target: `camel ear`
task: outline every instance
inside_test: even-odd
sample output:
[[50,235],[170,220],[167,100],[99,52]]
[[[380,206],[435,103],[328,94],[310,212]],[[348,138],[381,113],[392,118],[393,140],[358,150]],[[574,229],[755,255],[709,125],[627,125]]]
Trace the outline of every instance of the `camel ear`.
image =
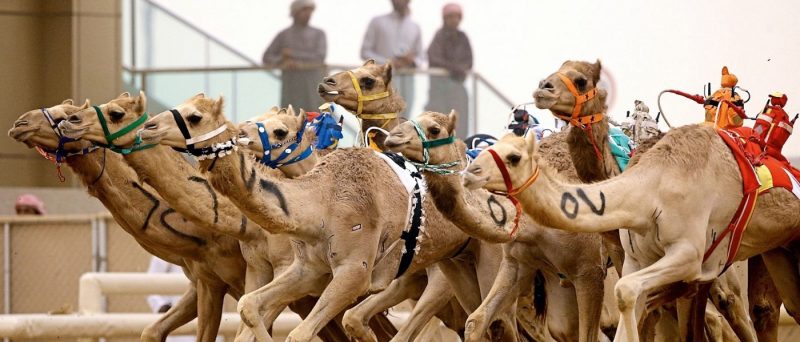
[[218,99],[213,103],[212,109],[212,113],[215,115],[221,115],[223,111],[224,105],[224,98],[221,94]]
[[295,112],[294,107],[290,104],[289,104],[286,109],[285,112],[287,115],[295,116]]
[[365,66],[374,65],[375,63],[374,59],[369,59],[367,60],[366,60],[362,66]]
[[139,113],[144,113],[146,110],[146,104],[147,100],[144,91],[140,90],[138,97],[135,100],[133,110],[134,108],[134,112]]
[[525,137],[525,141],[526,149],[528,153],[528,155],[532,157],[533,156],[538,152],[538,143],[536,134],[533,132],[529,132]]
[[388,87],[390,83],[392,78],[393,68],[391,62],[387,62],[384,66],[384,76],[383,74],[384,80],[384,85]]
[[302,129],[303,124],[305,121],[306,116],[307,114],[305,110],[301,108],[299,111],[297,116],[296,117],[297,121],[297,125],[298,129]]
[[80,108],[80,109],[84,109],[89,108],[90,104],[90,100],[87,98],[84,103]]
[[190,100],[193,100],[205,98],[207,96],[203,93],[205,92],[201,92],[193,96]]
[[602,67],[601,62],[598,58],[594,64],[592,64],[592,74],[593,84],[596,86],[599,81]]
[[61,104],[74,105],[74,103],[73,99],[68,99],[64,100]]
[[727,66],[723,66],[721,73],[723,75],[729,75],[729,72]]
[[280,109],[278,106],[273,106],[268,112],[269,114],[273,114],[277,113]]
[[130,93],[128,92],[124,92],[117,97],[118,99],[121,98],[126,98],[130,97]]
[[456,110],[452,109],[451,108],[451,112],[448,115],[448,130],[449,136],[455,136],[455,130],[457,126],[458,118],[459,114]]

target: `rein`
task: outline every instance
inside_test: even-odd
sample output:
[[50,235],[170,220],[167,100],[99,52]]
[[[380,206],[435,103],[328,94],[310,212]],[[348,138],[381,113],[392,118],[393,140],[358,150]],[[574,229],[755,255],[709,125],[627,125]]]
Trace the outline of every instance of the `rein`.
[[[299,131],[296,135],[296,137],[287,141],[273,144],[270,144],[268,134],[265,125],[261,122],[256,122],[257,127],[260,140],[264,149],[264,153],[260,161],[263,164],[273,169],[292,164],[303,160],[310,156],[313,152],[313,145],[309,145],[302,153],[288,161],[285,161],[301,144],[308,121],[305,119]],[[285,148],[277,158],[273,159],[271,157],[271,150],[281,147],[290,142],[292,144]]]
[[432,140],[427,139],[424,132],[419,123],[413,120],[408,120],[414,127],[422,144],[423,150],[423,162],[421,163],[409,160],[408,161],[419,169],[425,171],[427,171],[442,175],[448,175],[455,174],[456,171],[447,169],[459,164],[458,160],[446,163],[436,164],[430,164],[429,157],[429,149],[441,146],[452,144],[455,140],[454,136]]
[[100,147],[94,146],[86,147],[79,151],[73,152],[68,152],[64,149],[64,145],[67,143],[80,141],[77,139],[73,139],[64,136],[59,126],[55,121],[51,113],[45,108],[41,108],[41,112],[48,122],[51,128],[58,138],[59,139],[57,147],[54,150],[39,146],[34,147],[46,160],[53,162],[56,167],[56,171],[59,181],[63,183],[66,180],[61,170],[61,164],[65,158],[76,155],[85,155]]
[[93,106],[104,133],[107,144],[94,144],[98,146],[104,147],[118,153],[125,155],[130,153],[155,147],[153,144],[143,146],[141,138],[137,133],[133,146],[129,148],[124,148],[114,145],[113,141],[122,136],[132,131],[145,123],[148,119],[148,113],[146,112],[136,120],[118,131],[113,133],[110,132],[105,118],[99,106]]
[[490,153],[502,176],[507,190],[505,192],[501,191],[491,191],[492,193],[506,197],[514,204],[516,211],[514,222],[514,227],[510,234],[511,238],[515,239],[519,226],[519,221],[522,214],[522,208],[520,203],[516,196],[524,191],[533,184],[538,177],[540,172],[538,167],[534,170],[533,174],[519,187],[515,189],[512,183],[511,178],[505,164],[496,152],[491,147],[486,150]]
[[597,93],[597,87],[590,90],[583,94],[579,93],[573,82],[565,75],[560,72],[556,74],[559,77],[575,99],[575,103],[571,115],[563,113],[553,112],[553,116],[568,122],[574,126],[582,129],[588,136],[596,155],[599,160],[603,160],[603,156],[599,149],[592,133],[591,125],[602,121],[605,117],[602,112],[586,116],[580,116],[584,104],[594,98]]

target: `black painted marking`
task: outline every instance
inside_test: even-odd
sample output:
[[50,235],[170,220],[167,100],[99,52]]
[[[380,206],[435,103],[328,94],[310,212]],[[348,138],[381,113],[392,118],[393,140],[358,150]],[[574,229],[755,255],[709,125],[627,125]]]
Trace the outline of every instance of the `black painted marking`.
[[153,203],[153,207],[149,211],[145,219],[141,228],[142,231],[146,230],[148,226],[150,218],[156,210],[160,205],[160,201],[152,194],[145,190],[141,185],[136,182],[133,182],[133,187],[139,190]]
[[255,169],[253,166],[250,171],[250,175],[249,179],[245,178],[245,168],[244,155],[243,153],[239,153],[240,168],[240,172],[241,178],[245,186],[248,191],[252,191],[253,186],[255,183]]
[[629,243],[631,248],[631,252],[633,255],[634,251],[633,241],[630,229],[627,230],[629,238]]
[[[491,217],[496,224],[501,226],[506,224],[507,220],[507,214],[504,208],[497,200],[494,196],[490,196],[487,200],[487,205],[489,208]],[[495,205],[500,211],[500,218],[495,212]]]
[[161,224],[174,234],[182,238],[190,240],[199,245],[202,246],[206,245],[206,241],[200,238],[181,232],[177,230],[167,223],[166,218],[169,214],[175,213],[175,210],[171,208],[167,208],[161,215],[160,218]]
[[244,215],[242,215],[241,226],[240,224],[239,234],[242,235],[245,233],[247,224],[247,217]]
[[[564,192],[562,195],[561,204],[560,208],[566,217],[570,219],[577,217],[579,206],[578,202],[574,195],[568,192]],[[572,202],[573,206],[572,212],[567,210],[567,201]]]
[[188,180],[200,183],[204,185],[211,196],[212,200],[212,205],[214,213],[214,219],[213,223],[216,224],[218,223],[218,201],[216,193],[211,186],[207,180],[201,177],[195,176],[189,176]]
[[600,216],[604,215],[605,205],[605,195],[601,190],[600,195],[600,199],[601,203],[599,208],[590,200],[586,194],[583,189],[578,188],[576,192],[579,197],[589,206],[593,213]]
[[284,213],[284,214],[289,215],[287,204],[284,196],[276,184],[270,181],[264,179],[260,179],[260,185],[263,190],[267,192],[271,193],[277,197],[279,201],[280,206]]

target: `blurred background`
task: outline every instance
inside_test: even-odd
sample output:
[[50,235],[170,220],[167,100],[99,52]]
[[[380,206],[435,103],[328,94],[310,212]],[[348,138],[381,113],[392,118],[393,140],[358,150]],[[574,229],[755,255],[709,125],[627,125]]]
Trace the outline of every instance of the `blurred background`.
[[[541,79],[553,72],[567,59],[601,61],[603,66],[602,86],[609,91],[609,115],[620,121],[636,100],[643,100],[655,116],[658,92],[670,88],[701,94],[706,83],[718,89],[722,65],[739,77],[739,86],[749,90],[753,100],[744,106],[751,116],[760,111],[768,94],[778,90],[788,95],[787,112],[792,116],[800,110],[800,44],[800,27],[795,23],[800,4],[789,0],[763,2],[743,1],[599,1],[459,0],[462,13],[460,28],[470,40],[474,62],[459,84],[466,90],[468,131],[500,135],[508,121],[511,106],[532,101],[531,94]],[[146,90],[150,113],[161,112],[199,92],[227,98],[225,111],[234,122],[252,117],[281,102],[282,75],[279,67],[263,65],[262,54],[278,33],[291,25],[290,0],[1,0],[0,5],[0,102],[5,104],[0,117],[7,130],[20,114],[35,108],[55,105],[67,98],[103,103],[126,91]],[[77,284],[77,276],[86,271],[145,271],[149,257],[126,235],[112,227],[102,207],[65,168],[66,182],[59,182],[52,164],[21,144],[0,138],[0,215],[13,215],[20,194],[33,194],[43,201],[49,215],[88,215],[63,219],[59,216],[36,223],[4,217],[5,233],[3,248],[6,275],[3,304],[5,313],[45,312],[75,305],[77,291],[57,284]],[[390,0],[317,0],[309,25],[324,31],[327,41],[324,71],[329,74],[362,64],[361,48],[370,19],[393,11]],[[443,23],[443,7],[449,0],[411,0],[409,17],[420,26],[422,49],[427,49]],[[429,78],[447,72],[430,66],[421,50],[422,62],[398,72],[414,78],[411,116],[423,111],[429,99]],[[662,103],[671,123],[679,125],[703,121],[702,107],[676,96],[667,96]],[[800,166],[800,137],[792,135],[783,152]],[[142,296],[120,300],[114,306],[147,310]],[[553,117],[529,104],[527,109],[545,125],[554,125]],[[74,255],[75,270],[44,261]],[[37,275],[58,274],[57,280],[36,283]]]

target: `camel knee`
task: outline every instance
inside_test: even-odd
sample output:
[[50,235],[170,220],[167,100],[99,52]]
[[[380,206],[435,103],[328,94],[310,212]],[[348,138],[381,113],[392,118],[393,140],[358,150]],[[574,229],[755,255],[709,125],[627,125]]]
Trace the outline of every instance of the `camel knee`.
[[634,309],[640,293],[641,291],[641,285],[632,281],[624,279],[620,279],[617,283],[615,287],[615,294],[617,301],[618,307],[620,312],[626,311]]
[[143,331],[140,338],[141,342],[160,342],[164,340],[164,334],[153,324],[146,327]]
[[343,316],[342,323],[346,333],[351,340],[360,341],[375,341],[374,333],[372,333],[367,325],[367,318],[362,316],[359,312],[356,311],[357,307],[346,311]]
[[253,327],[261,319],[260,314],[259,306],[255,298],[251,294],[246,294],[240,298],[237,304],[237,310],[241,317],[243,323],[249,327]]
[[773,321],[775,314],[778,312],[776,307],[768,303],[760,303],[753,305],[752,311],[752,319],[755,326],[757,330],[761,331],[771,324],[770,322]]

